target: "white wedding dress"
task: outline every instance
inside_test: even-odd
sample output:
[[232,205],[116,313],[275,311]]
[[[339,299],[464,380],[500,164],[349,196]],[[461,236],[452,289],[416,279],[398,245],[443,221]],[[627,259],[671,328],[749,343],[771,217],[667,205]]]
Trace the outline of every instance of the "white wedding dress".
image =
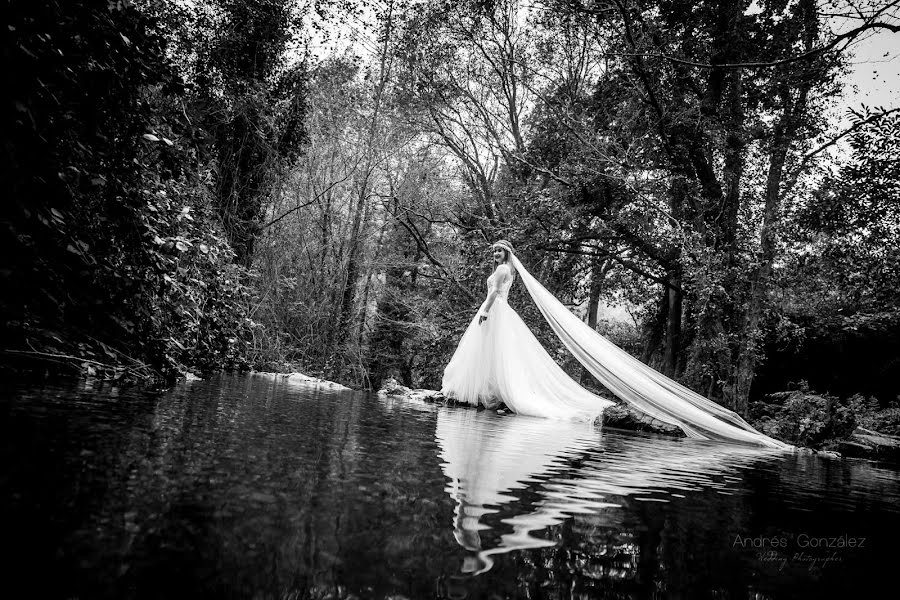
[[[497,243],[509,252],[509,263],[500,265],[488,279],[488,297],[468,327],[444,373],[441,392],[446,396],[473,405],[496,406],[501,402],[518,414],[565,420],[593,420],[612,403],[584,389],[558,366],[507,302],[508,293],[516,274],[520,276],[529,293],[549,325],[573,356],[609,391],[630,406],[654,418],[679,427],[691,438],[732,442],[789,450],[794,447],[760,433],[736,413],[702,396],[646,365],[609,341],[571,312],[531,275],[508,246]],[[492,295],[494,300],[485,322],[478,324]]]
[[[557,419],[590,421],[601,415],[604,408],[614,403],[586,390],[566,374],[546,351],[508,302],[508,296],[514,277],[509,265],[501,263],[487,280],[488,296],[469,325],[444,372],[441,392],[447,397],[469,404],[495,408],[501,403],[518,414]],[[492,293],[495,297],[489,313],[485,313],[485,308]],[[486,314],[488,318],[479,325],[479,317]]]

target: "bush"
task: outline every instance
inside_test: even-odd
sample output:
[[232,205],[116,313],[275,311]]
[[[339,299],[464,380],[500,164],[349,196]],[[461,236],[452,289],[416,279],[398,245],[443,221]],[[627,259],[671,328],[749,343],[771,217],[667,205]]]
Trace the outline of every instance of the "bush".
[[53,2],[21,4],[0,47],[9,66],[3,151],[2,178],[10,192],[0,214],[0,242],[4,263],[0,271],[0,306],[7,318],[1,328],[8,355],[43,361],[46,368],[80,366],[91,375],[175,378],[185,367],[204,370],[245,367],[250,325],[246,269],[233,265],[233,252],[210,200],[210,159],[205,134],[188,115],[186,86],[167,57],[160,25],[126,2]]
[[847,401],[848,406],[855,416],[859,426],[872,430],[891,435],[900,435],[900,404],[897,400],[882,409],[879,402],[876,398],[866,398],[861,395],[855,395]]
[[847,438],[853,431],[857,424],[855,412],[847,405],[841,405],[837,398],[826,394],[817,394],[803,385],[801,389],[772,394],[768,397],[771,402],[756,402],[751,404],[750,417],[756,423],[759,430],[767,435],[804,447],[821,447],[827,440]]

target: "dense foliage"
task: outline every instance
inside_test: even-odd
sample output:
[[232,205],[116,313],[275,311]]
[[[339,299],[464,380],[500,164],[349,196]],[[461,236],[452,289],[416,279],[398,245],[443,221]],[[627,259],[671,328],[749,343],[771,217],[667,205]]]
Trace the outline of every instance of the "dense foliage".
[[784,255],[785,267],[778,272],[777,295],[772,314],[768,346],[772,360],[767,387],[772,391],[786,384],[787,377],[806,380],[817,389],[827,389],[846,397],[858,392],[890,401],[898,396],[894,383],[900,376],[900,303],[896,291],[900,285],[900,117],[895,114],[869,121],[870,114],[856,115],[860,127],[850,138],[852,154],[834,175],[823,178],[794,208],[788,222],[792,232]]
[[183,368],[239,367],[245,365],[249,332],[247,274],[236,262],[210,195],[216,176],[210,163],[208,134],[191,115],[190,94],[181,75],[166,55],[167,41],[158,21],[128,2],[16,2],[3,40],[4,64],[9,66],[5,97],[3,184],[9,195],[4,206],[2,240],[6,267],[3,271],[4,351],[16,359],[43,359],[116,376],[128,375],[173,377]]

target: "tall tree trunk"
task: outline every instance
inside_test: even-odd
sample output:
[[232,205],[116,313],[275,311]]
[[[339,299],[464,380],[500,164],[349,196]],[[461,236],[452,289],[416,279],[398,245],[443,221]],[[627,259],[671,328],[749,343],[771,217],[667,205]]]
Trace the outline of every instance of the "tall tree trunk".
[[676,374],[680,349],[682,325],[683,292],[681,288],[682,279],[679,267],[668,274],[668,278],[672,285],[666,289],[667,313],[665,348],[663,359],[663,373],[674,378]]
[[784,165],[799,121],[805,111],[809,86],[804,84],[799,91],[797,100],[786,109],[776,129],[770,152],[770,161],[766,183],[764,216],[760,236],[760,254],[759,263],[751,278],[750,295],[746,315],[744,334],[734,384],[734,409],[744,413],[748,406],[750,390],[758,361],[760,326],[769,290],[771,276],[776,255],[777,235],[781,221],[782,185]]
[[758,339],[761,320],[769,287],[769,282],[775,256],[776,232],[781,217],[781,184],[784,164],[790,141],[781,133],[777,133],[770,156],[770,162],[767,178],[764,217],[760,240],[760,262],[752,276],[745,325],[736,374],[734,378],[732,397],[732,408],[739,413],[744,414],[748,407],[750,390],[753,380],[757,363]]
[[[349,242],[346,274],[337,314],[337,333],[342,337],[353,332],[352,319],[356,293],[356,286],[360,270],[360,237],[368,214],[367,203],[377,162],[374,156],[376,139],[384,94],[390,67],[389,47],[392,35],[392,3],[388,4],[380,61],[380,70],[378,84],[375,90],[373,112],[366,145],[366,161],[357,185],[358,193],[351,229],[348,236]],[[332,346],[332,354],[336,350],[333,339]]]
[[744,171],[746,142],[744,130],[745,115],[742,104],[742,71],[734,71],[730,75],[728,118],[726,124],[723,177],[725,188],[723,203],[719,216],[722,223],[722,230],[719,237],[719,248],[727,253],[729,267],[733,266],[738,226],[738,220],[741,197],[741,184]]
[[651,320],[644,323],[643,330],[643,349],[641,357],[641,361],[651,366],[657,366],[660,362],[659,357],[663,346],[665,342],[665,333],[667,326],[667,322],[669,311],[668,289],[664,287],[657,301],[655,314]]
[[360,246],[362,245],[361,238],[368,212],[366,204],[369,188],[368,181],[369,177],[367,173],[363,178],[358,194],[351,231],[349,237],[347,268],[342,288],[343,290],[339,307],[339,330],[342,336],[350,331],[358,277],[359,277],[361,253]]
[[[594,262],[591,272],[591,282],[589,292],[587,319],[587,324],[592,330],[596,330],[598,318],[599,306],[603,285],[606,275],[612,267],[612,261],[603,259]],[[581,369],[580,382],[582,383],[592,377],[585,367]]]
[[244,101],[243,109],[230,122],[220,125],[215,133],[218,157],[218,183],[216,193],[216,208],[231,246],[235,254],[235,263],[248,268],[252,262],[255,241],[260,233],[263,196],[265,192],[264,173],[268,157],[253,123],[261,118],[251,101]]
[[[795,73],[794,77],[783,83],[779,91],[784,107],[781,117],[775,127],[769,154],[769,168],[767,173],[763,222],[760,234],[760,246],[759,263],[752,275],[742,340],[735,374],[733,378],[733,408],[740,413],[747,413],[751,388],[759,360],[759,349],[762,319],[768,297],[777,247],[777,236],[781,223],[782,185],[784,168],[789,150],[798,129],[806,115],[808,96],[815,78],[803,77],[798,86]],[[801,5],[805,5],[805,20],[804,43],[808,51],[818,43],[818,17],[812,0],[803,0]]]
[[379,262],[383,249],[383,242],[389,221],[385,215],[378,235],[373,253],[372,260],[370,260],[364,277],[364,286],[363,290],[357,338],[361,347],[365,342],[365,328],[368,312],[368,306],[371,287],[371,281],[374,274],[375,265]]

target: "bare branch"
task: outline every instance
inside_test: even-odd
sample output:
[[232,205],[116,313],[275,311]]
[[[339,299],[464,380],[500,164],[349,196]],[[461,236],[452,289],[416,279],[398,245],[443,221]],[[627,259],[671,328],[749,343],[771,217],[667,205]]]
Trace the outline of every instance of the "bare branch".
[[[894,33],[900,32],[900,24],[876,21],[882,15],[890,9],[900,4],[900,0],[894,0],[884,6],[868,18],[866,23],[837,36],[827,43],[797,55],[778,60],[741,63],[725,63],[717,64],[692,61],[660,53],[605,53],[606,56],[615,57],[648,58],[659,58],[675,63],[702,69],[734,69],[771,68],[812,58],[833,49],[843,42],[851,43],[864,32],[875,30],[887,30]],[[635,47],[630,21],[621,2],[614,0],[625,23],[625,33],[630,46]]]
[[477,302],[477,298],[466,288],[460,282],[450,275],[449,271],[443,263],[433,256],[428,247],[427,243],[412,223],[408,222],[397,215],[393,215],[396,221],[404,227],[413,239],[421,252],[427,257],[429,261],[443,272],[446,279],[450,281],[473,303]]
[[632,261],[617,254],[584,250],[580,247],[576,248],[557,247],[545,245],[537,245],[536,249],[552,252],[560,252],[570,254],[574,254],[599,258],[607,258],[612,260],[635,273],[650,280],[669,288],[681,291],[680,287],[673,284],[663,277],[654,274],[644,269]]
[[811,158],[835,144],[840,140],[861,128],[867,124],[882,118],[893,113],[900,111],[900,107],[880,112],[869,116],[868,118],[858,121],[838,135],[834,137],[824,144],[806,154],[802,159],[800,165],[801,169]]

